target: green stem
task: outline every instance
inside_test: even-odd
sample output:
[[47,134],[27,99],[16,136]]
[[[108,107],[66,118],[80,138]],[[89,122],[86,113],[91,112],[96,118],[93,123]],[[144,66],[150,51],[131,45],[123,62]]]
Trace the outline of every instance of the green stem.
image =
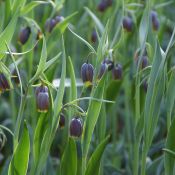
[[138,144],[135,140],[134,147],[134,153],[133,157],[134,155],[133,168],[133,175],[138,175],[139,163],[138,165],[139,161],[139,142]]
[[86,167],[86,157],[87,156],[83,155],[82,160],[82,175],[86,174],[85,173]]
[[167,128],[168,130],[171,124],[171,112],[167,112]]
[[141,175],[145,175],[146,171],[146,163],[147,151],[146,146],[143,146],[142,158],[141,165]]
[[21,96],[21,101],[18,115],[15,128],[14,135],[14,151],[16,147],[17,146],[19,137],[19,133],[23,117],[23,114],[26,102],[28,91],[28,87],[25,94],[22,98]]

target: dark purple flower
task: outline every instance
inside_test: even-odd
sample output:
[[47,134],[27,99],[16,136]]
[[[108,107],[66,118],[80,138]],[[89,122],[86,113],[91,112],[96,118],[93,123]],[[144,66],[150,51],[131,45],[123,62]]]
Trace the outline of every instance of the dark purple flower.
[[22,45],[23,45],[28,41],[31,31],[30,27],[26,27],[22,29],[21,30],[19,34],[19,40]]
[[61,22],[65,19],[64,18],[63,16],[59,16],[59,15],[55,17],[56,24],[60,23]]
[[101,62],[101,65],[100,70],[98,75],[98,79],[101,79],[104,74],[108,68],[107,64],[103,62],[102,64]]
[[49,107],[49,97],[48,90],[47,86],[42,85],[36,88],[36,92],[35,92],[36,94],[37,108],[39,112],[47,112]]
[[63,128],[65,125],[65,118],[64,114],[61,113],[60,115],[59,126],[61,128]]
[[48,93],[42,92],[40,92],[36,98],[37,102],[37,110],[40,112],[47,112],[49,108],[49,97]]
[[10,89],[10,85],[7,78],[6,77],[3,73],[0,73],[0,92],[2,92],[6,91]]
[[92,85],[93,77],[94,73],[94,69],[92,65],[88,63],[84,63],[81,68],[81,75],[82,79],[86,86],[88,86]]
[[148,59],[147,56],[143,56],[142,59],[142,63],[141,66],[143,70],[146,66],[147,68],[148,63]]
[[106,0],[102,0],[98,5],[97,9],[99,10],[97,11],[103,12],[107,9],[108,5],[107,1]]
[[70,127],[70,135],[73,137],[80,137],[82,135],[83,127],[81,120],[78,118],[74,118],[71,120]]
[[56,25],[56,20],[54,19],[48,19],[46,22],[45,27],[47,32],[48,31],[50,33],[51,33],[53,29]]
[[94,43],[97,41],[97,34],[95,30],[93,30],[92,33],[91,38],[91,42]]
[[160,25],[159,22],[158,16],[156,11],[151,11],[150,17],[151,15],[152,26],[153,30],[157,31],[158,30]]
[[125,16],[123,19],[123,27],[127,32],[131,32],[133,28],[133,21],[131,17]]
[[114,68],[112,70],[112,75],[114,80],[120,80],[122,77],[122,66],[120,64],[116,64]]
[[43,85],[42,85],[38,87],[37,87],[35,92],[36,94],[37,97],[40,92],[47,93],[48,93],[48,87]]
[[108,70],[108,71],[112,70],[114,66],[114,62],[111,60],[107,58],[105,58],[103,62],[103,63],[107,64]]
[[146,80],[142,83],[143,90],[146,92],[147,92],[148,86],[148,84]]

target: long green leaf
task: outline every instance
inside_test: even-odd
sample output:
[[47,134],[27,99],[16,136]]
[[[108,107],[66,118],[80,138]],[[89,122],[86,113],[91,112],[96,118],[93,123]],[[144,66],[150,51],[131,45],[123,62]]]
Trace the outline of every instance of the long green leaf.
[[23,7],[20,13],[22,15],[24,15],[28,13],[33,9],[39,5],[44,4],[50,4],[50,2],[46,1],[47,2],[43,1],[34,1],[29,3]]
[[[175,138],[174,140],[175,136],[175,119],[174,119],[169,129],[168,135],[167,137],[166,144],[165,148],[174,152],[175,152]],[[167,152],[165,152],[165,174],[168,175],[172,174],[173,175],[175,172],[174,168],[175,166],[175,159],[172,155]]]
[[3,54],[7,49],[6,44],[6,42],[8,46],[9,45],[12,38],[15,30],[18,17],[19,13],[17,10],[16,14],[15,12],[11,20],[5,29],[0,35],[0,60],[2,59],[5,54]]
[[69,63],[68,66],[70,74],[71,84],[71,101],[75,100],[76,98],[77,100],[77,94],[76,79],[74,69],[72,62],[70,57],[69,56],[68,63]]
[[77,150],[75,142],[73,138],[69,138],[69,142],[67,144],[66,148],[64,152],[63,157],[61,161],[61,175],[76,175],[77,171]]
[[14,0],[13,7],[12,11],[15,12],[24,6],[26,2],[26,0]]
[[54,102],[54,113],[52,125],[52,128],[56,129],[57,128],[53,128],[57,126],[59,119],[59,114],[62,106],[62,102],[64,94],[65,86],[66,70],[66,54],[65,52],[64,39],[62,35],[62,53],[63,51],[62,58],[62,69],[61,76],[60,85],[57,92],[56,98]]
[[[101,108],[102,102],[100,101],[95,101],[91,100],[88,108],[87,115],[84,127],[83,140],[82,139],[83,149],[83,155],[85,156],[87,155],[91,140],[92,136],[96,123],[98,119]],[[106,76],[103,76],[103,77],[96,88],[94,93],[93,98],[102,99],[103,97],[105,84]]]
[[45,70],[47,55],[47,50],[45,38],[43,35],[43,44],[41,54],[40,60],[37,70],[35,74],[29,82],[29,84],[32,84],[38,77],[39,79],[39,77],[43,72]]
[[27,171],[29,158],[30,148],[30,141],[29,134],[26,124],[24,126],[23,133],[21,137],[20,141],[16,148],[11,161],[9,168],[8,175],[26,175]]
[[103,25],[97,17],[89,8],[85,7],[84,7],[86,11],[91,17],[94,21],[100,32],[102,34],[104,30],[104,26]]
[[88,163],[87,168],[85,174],[86,175],[90,175],[94,174],[97,175],[99,174],[100,162],[102,156],[106,146],[109,140],[110,136],[107,136],[98,146],[95,151],[92,155]]
[[85,44],[93,53],[96,53],[95,49],[90,45],[92,44],[90,44],[84,39],[74,32],[73,32],[71,28],[69,27],[70,32],[73,34]]

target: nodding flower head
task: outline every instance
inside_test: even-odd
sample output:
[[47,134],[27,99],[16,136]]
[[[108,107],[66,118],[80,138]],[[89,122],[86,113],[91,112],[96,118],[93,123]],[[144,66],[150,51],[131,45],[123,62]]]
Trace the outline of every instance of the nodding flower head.
[[108,5],[107,1],[106,0],[102,0],[98,5],[97,9],[99,10],[97,11],[103,12],[107,9]]
[[97,34],[95,30],[93,30],[91,36],[91,42],[94,43],[97,41]]
[[80,118],[76,118],[76,117],[72,119],[70,125],[70,135],[73,137],[80,137],[82,135],[83,127],[82,123]]
[[30,36],[31,31],[30,27],[26,27],[22,29],[21,30],[19,34],[19,42],[23,45],[27,42]]
[[56,24],[60,23],[60,22],[64,21],[64,17],[59,15],[55,17]]
[[127,32],[131,32],[133,28],[133,21],[131,17],[127,16],[126,15],[123,19],[123,27]]
[[148,86],[148,82],[145,80],[142,85],[145,92],[147,92]]
[[94,73],[94,69],[92,65],[88,63],[84,63],[81,68],[81,75],[82,79],[85,84],[86,87],[93,85],[92,84]]
[[98,76],[99,81],[107,70],[108,68],[108,67],[106,63],[102,62],[101,65],[100,70]]
[[4,74],[5,73],[0,73],[0,92],[4,92],[5,91],[10,90],[10,86],[9,82],[7,78]]
[[63,113],[61,113],[60,116],[59,122],[59,126],[60,128],[64,128],[65,124],[65,117]]
[[36,88],[36,96],[37,110],[40,112],[47,112],[49,108],[49,97],[48,90],[47,86],[41,85],[41,86]]
[[105,58],[103,62],[104,63],[107,65],[108,69],[108,71],[111,71],[112,70],[114,66],[114,62],[111,60],[107,58]]
[[153,30],[158,31],[160,25],[157,13],[156,11],[151,11],[150,17],[151,17],[152,26]]
[[56,25],[57,23],[55,19],[48,19],[46,22],[45,27],[47,32],[51,33],[53,29]]
[[[148,66],[148,61],[147,52],[145,48],[143,55],[141,59],[140,68],[143,69]],[[139,53],[140,55],[140,50],[137,50],[134,57],[137,65],[138,65],[139,60],[140,58]]]
[[120,64],[116,64],[114,68],[112,70],[112,76],[114,80],[118,80],[122,79],[122,66]]

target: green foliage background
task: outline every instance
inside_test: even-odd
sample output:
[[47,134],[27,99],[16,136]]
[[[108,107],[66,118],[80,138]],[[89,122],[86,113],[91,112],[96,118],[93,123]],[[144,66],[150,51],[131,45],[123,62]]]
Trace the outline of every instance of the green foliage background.
[[[111,174],[120,175],[175,175],[175,143],[174,139],[175,127],[174,112],[175,72],[174,68],[175,60],[175,28],[175,2],[162,0],[113,0],[112,4],[103,12],[98,11],[99,0],[83,0],[79,1],[57,0],[36,1],[28,0],[0,0],[0,71],[7,76],[11,86],[11,90],[0,94],[0,144],[2,148],[0,154],[0,175],[23,175],[27,174],[34,175],[95,175],[107,175]],[[50,107],[47,113],[37,113],[36,104],[35,89],[41,82],[47,85],[49,89]],[[101,63],[106,58],[113,60],[115,64],[120,63],[123,68],[122,80],[113,80],[111,72],[106,72],[99,82],[97,78]],[[88,60],[94,67],[93,87],[89,88],[84,87],[80,81],[81,75],[81,65]],[[81,117],[83,122],[83,135],[79,138],[70,138],[69,129],[70,121],[75,116]],[[20,29],[27,26],[31,27],[31,33],[29,39],[25,45],[21,45],[18,40]],[[47,20],[53,18],[58,15],[64,16],[64,20],[55,26],[51,33],[47,32],[45,24]],[[131,32],[124,31],[122,24],[123,16],[131,16],[134,25]],[[160,25],[158,32],[153,30],[150,14],[153,9],[157,12]],[[145,69],[140,68],[145,48],[146,49],[149,63]],[[66,122],[64,129],[59,128],[59,118],[61,111],[65,114]],[[16,85],[13,81],[14,77],[11,72],[14,68],[19,76],[20,84]],[[93,44],[91,36],[94,29],[97,33],[97,41]],[[138,65],[135,60],[135,52],[140,49]],[[59,86],[52,85],[55,78],[60,80]],[[146,79],[148,86],[147,91],[144,90],[143,84]],[[41,32],[42,37],[37,41],[38,31]]]

